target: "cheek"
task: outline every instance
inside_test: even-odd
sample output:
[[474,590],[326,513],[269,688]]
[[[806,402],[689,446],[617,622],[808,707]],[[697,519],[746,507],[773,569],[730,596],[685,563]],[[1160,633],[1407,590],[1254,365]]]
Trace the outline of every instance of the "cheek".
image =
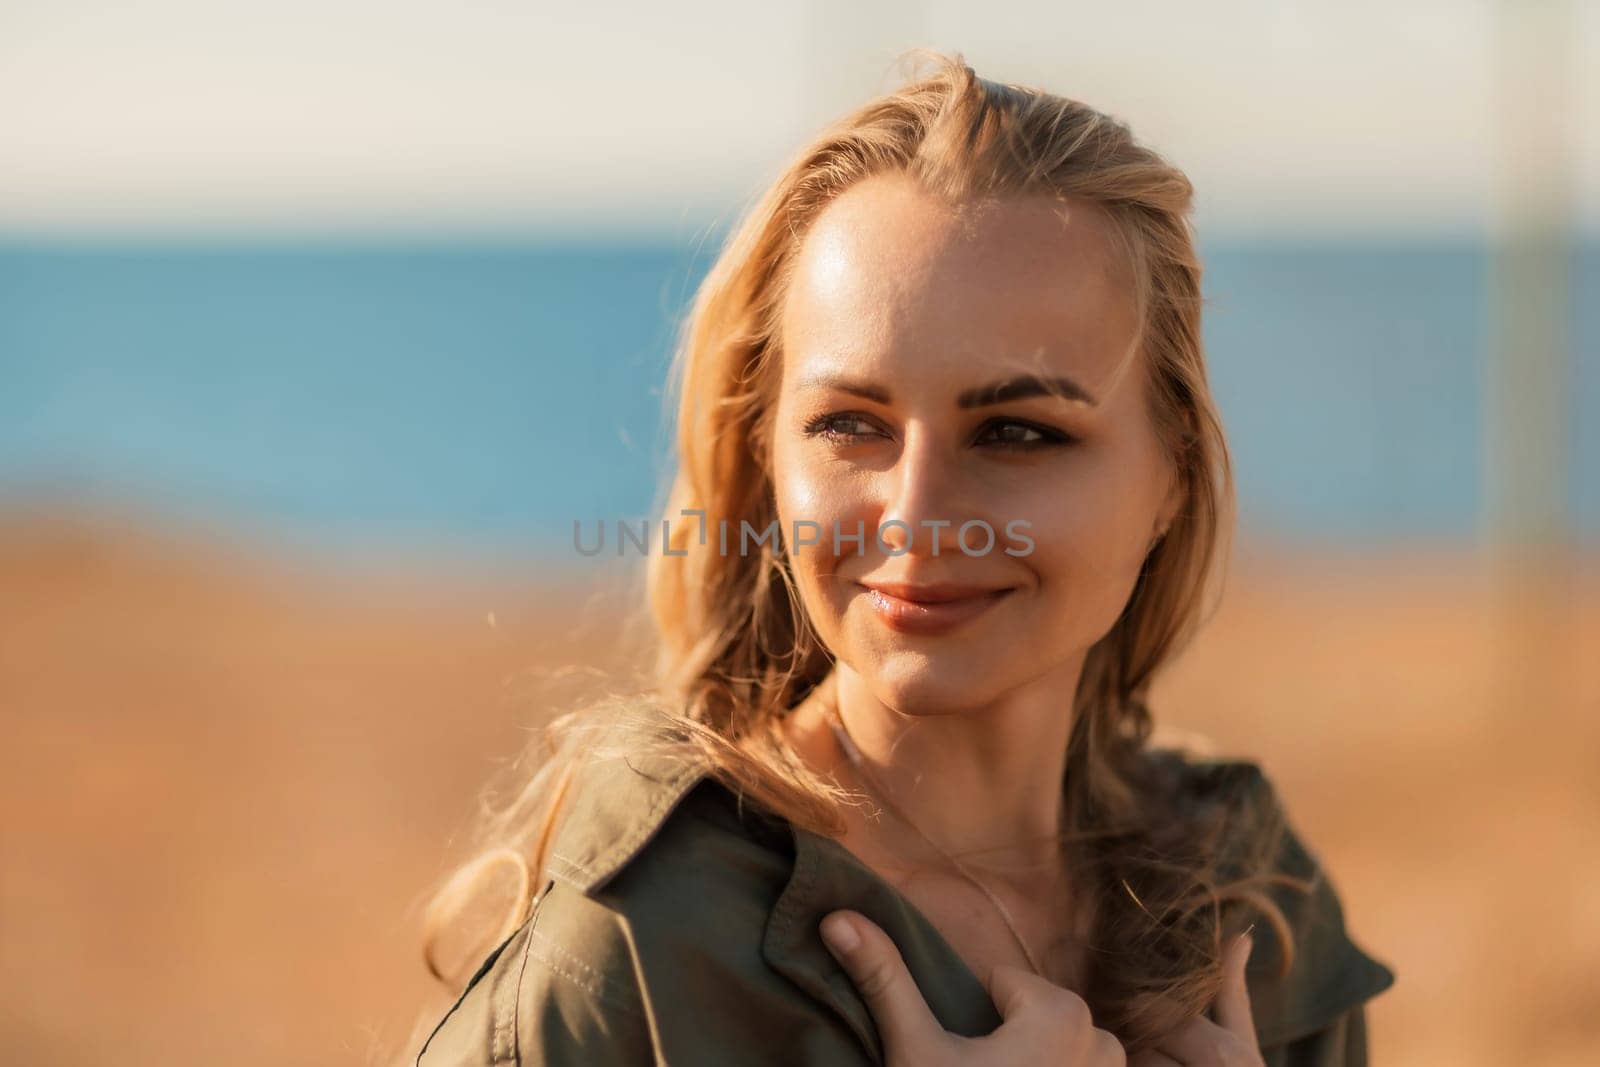
[[1142,564],[1153,512],[1144,495],[1128,477],[1129,461],[1109,459],[1082,465],[1061,481],[1058,487],[1035,501],[1030,532],[1036,546],[1029,562],[1050,596],[1071,603],[1074,615],[1109,626],[1125,603]]
[[808,465],[802,462],[793,462],[776,472],[774,483],[777,508],[784,533],[789,537],[797,524],[807,521],[825,523],[839,508],[839,489],[834,480],[829,478],[814,465]]
[[789,565],[799,588],[804,608],[826,643],[832,644],[848,598],[838,572],[857,560],[854,542],[843,541],[839,557],[833,554],[832,532],[836,527],[843,535],[855,532],[857,522],[864,522],[869,535],[873,527],[868,500],[860,481],[796,444],[774,452],[773,484],[777,516],[785,543],[793,546],[797,530],[813,543],[792,548]]
[[[857,522],[868,520],[871,509],[867,484],[847,470],[797,443],[775,450],[773,477],[775,500],[780,524],[786,539],[793,535],[797,524],[815,523],[805,531],[807,536],[818,539],[819,543],[799,551],[799,562],[811,567],[831,566],[831,534],[836,525],[843,534],[853,533]],[[853,549],[848,541],[843,547],[847,554]]]

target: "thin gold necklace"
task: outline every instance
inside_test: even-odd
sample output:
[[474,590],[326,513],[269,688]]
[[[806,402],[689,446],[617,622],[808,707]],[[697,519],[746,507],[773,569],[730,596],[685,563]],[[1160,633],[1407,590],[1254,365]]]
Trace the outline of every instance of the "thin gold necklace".
[[829,721],[840,746],[855,769],[867,782],[887,808],[919,836],[963,877],[980,891],[991,903],[1009,931],[1034,974],[1045,978],[1044,972],[1021,934],[1009,911],[995,893],[925,832],[894,802],[889,792],[878,780],[866,763],[843,721],[835,701],[829,699],[826,704]]

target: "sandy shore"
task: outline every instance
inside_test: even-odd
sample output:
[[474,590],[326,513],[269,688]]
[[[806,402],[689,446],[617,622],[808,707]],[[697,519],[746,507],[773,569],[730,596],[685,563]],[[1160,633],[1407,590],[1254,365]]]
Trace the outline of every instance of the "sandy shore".
[[[0,995],[0,1035],[11,1063],[364,1063],[401,1041],[419,1006],[439,996],[419,964],[417,923],[424,891],[454,858],[482,782],[519,749],[540,708],[591,683],[550,674],[568,664],[627,669],[639,662],[611,619],[620,598],[478,575],[342,576],[271,553],[103,521],[0,521]],[[1262,760],[1341,891],[1355,938],[1399,973],[1399,983],[1372,1007],[1378,1064],[1580,1064],[1600,1043],[1600,727],[1600,567],[1571,573],[1550,601],[1511,612],[1471,559],[1416,553],[1361,561],[1257,557],[1236,566],[1218,616],[1153,695],[1158,717]]]

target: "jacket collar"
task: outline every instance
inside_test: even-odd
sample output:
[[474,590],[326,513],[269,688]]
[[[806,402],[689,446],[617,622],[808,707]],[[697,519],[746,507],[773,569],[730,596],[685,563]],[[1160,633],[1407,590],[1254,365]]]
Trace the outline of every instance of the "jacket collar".
[[582,807],[570,811],[561,819],[547,859],[548,876],[590,895],[604,885],[654,837],[674,809],[698,783],[709,776],[709,767],[669,751],[646,750],[638,753],[589,759],[577,770],[568,792],[582,798]]
[[[989,1033],[1002,1022],[981,982],[939,932],[898,891],[834,840],[786,822],[793,844],[794,865],[767,920],[760,951],[768,965],[838,1014],[881,1064],[882,1044],[867,1006],[820,938],[820,919],[838,908],[852,908],[877,923],[893,938],[933,1012],[948,1031],[974,1037]],[[712,774],[706,765],[673,752],[647,751],[586,761],[571,785],[583,804],[560,823],[547,860],[548,876],[592,896],[649,843],[679,803]]]

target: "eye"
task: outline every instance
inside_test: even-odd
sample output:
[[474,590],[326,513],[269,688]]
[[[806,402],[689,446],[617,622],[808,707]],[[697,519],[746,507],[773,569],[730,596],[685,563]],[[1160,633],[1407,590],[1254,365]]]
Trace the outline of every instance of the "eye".
[[874,424],[859,414],[846,412],[824,414],[813,419],[806,423],[803,429],[804,434],[809,437],[821,437],[831,441],[842,443],[852,442],[874,434],[878,432]]
[[985,424],[979,431],[975,443],[989,445],[1003,449],[1022,451],[1071,443],[1074,439],[1069,435],[1042,425],[1014,419],[996,419]]

